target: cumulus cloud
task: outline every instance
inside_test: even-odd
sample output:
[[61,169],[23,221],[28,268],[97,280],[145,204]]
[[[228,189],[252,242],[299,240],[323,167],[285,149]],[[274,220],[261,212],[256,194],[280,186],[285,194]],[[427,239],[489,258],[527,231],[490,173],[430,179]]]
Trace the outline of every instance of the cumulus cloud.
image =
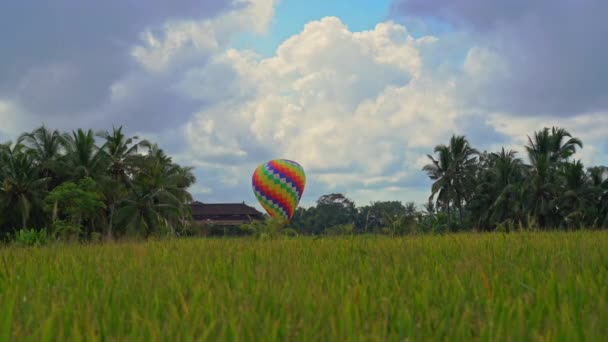
[[[214,188],[214,182],[231,181],[229,188],[238,194],[249,190],[248,176],[258,162],[272,158],[285,157],[299,161],[307,170],[311,186],[304,196],[305,203],[311,203],[326,191],[340,191],[364,202],[372,199],[395,198],[422,201],[428,194],[429,181],[420,169],[427,161],[425,156],[438,143],[447,142],[451,133],[464,134],[479,149],[495,150],[504,145],[522,151],[526,135],[553,124],[571,129],[572,133],[588,141],[581,156],[586,163],[597,162],[602,150],[598,138],[583,131],[581,118],[565,121],[555,117],[536,117],[525,120],[517,119],[521,112],[491,110],[503,97],[487,91],[490,83],[510,77],[510,62],[493,47],[479,44],[465,48],[461,62],[454,62],[454,36],[412,36],[404,26],[389,21],[363,32],[351,32],[338,18],[328,17],[307,24],[300,33],[288,39],[279,46],[274,56],[263,58],[249,51],[230,50],[215,56],[205,68],[191,73],[183,89],[199,89],[202,95],[208,93],[204,79],[209,78],[222,95],[219,104],[201,110],[185,127],[186,141],[194,148],[190,155],[199,160],[212,160],[220,171],[223,165],[230,167],[229,177],[221,178],[222,172],[212,173],[208,187]],[[234,76],[222,81],[214,77],[215,69]]]
[[604,42],[608,32],[608,23],[605,19],[605,14],[608,10],[608,3],[602,0],[571,1],[567,0],[552,0],[529,1],[523,0],[496,2],[481,0],[451,1],[445,0],[395,0],[393,5],[394,13],[405,16],[418,16],[435,18],[453,25],[454,30],[469,32],[477,43],[492,51],[494,55],[489,61],[487,50],[479,50],[473,58],[486,57],[486,71],[496,64],[498,73],[484,83],[482,92],[471,91],[471,99],[478,99],[487,110],[507,111],[520,115],[570,116],[579,113],[605,110],[608,106],[608,87],[605,81],[608,76],[608,69],[603,66],[608,58],[608,47]]
[[[104,127],[112,123],[129,125],[130,129],[159,130],[163,128],[161,119],[172,118],[170,125],[187,120],[188,116],[199,107],[175,89],[179,71],[194,65],[205,65],[207,56],[218,48],[222,48],[238,30],[263,30],[272,13],[273,0],[218,0],[202,1],[181,0],[169,2],[157,1],[136,2],[110,1],[87,3],[70,0],[60,0],[34,5],[13,1],[3,4],[0,14],[0,37],[4,45],[0,75],[0,98],[6,98],[17,104],[24,112],[67,129],[82,125]],[[259,21],[253,19],[257,14]]]
[[234,3],[240,5],[211,19],[193,20],[169,20],[159,28],[146,30],[141,33],[139,42],[135,43],[130,49],[132,60],[139,66],[111,84],[111,98],[105,105],[103,111],[103,121],[110,121],[152,132],[162,131],[169,127],[177,127],[187,123],[194,114],[202,108],[206,108],[222,102],[222,97],[230,93],[230,87],[238,87],[237,74],[230,68],[225,68],[217,59],[226,49],[234,35],[242,31],[262,32],[267,28],[273,13],[274,0],[239,0]]
[[[601,138],[606,110],[589,110],[601,106],[603,83],[593,93],[582,90],[599,79],[578,63],[574,67],[587,73],[588,85],[569,78],[575,73],[555,73],[563,57],[578,62],[581,57],[572,51],[563,51],[547,63],[538,58],[557,51],[553,30],[546,31],[549,47],[537,47],[542,31],[527,37],[516,25],[535,28],[529,17],[540,9],[525,2],[515,2],[506,11],[472,0],[460,2],[461,6],[438,0],[440,12],[416,0],[399,0],[397,10],[407,9],[410,13],[435,16],[459,26],[465,34],[454,32],[438,36],[413,36],[405,26],[389,20],[363,32],[352,32],[339,18],[329,17],[310,22],[301,31],[283,42],[271,57],[263,57],[252,51],[231,49],[231,40],[238,32],[265,32],[271,21],[276,0],[184,1],[171,5],[153,1],[144,5],[132,3],[77,4],[67,0],[60,0],[51,10],[35,12],[39,20],[52,28],[45,32],[35,25],[20,33],[20,39],[8,39],[11,46],[0,71],[0,120],[10,123],[0,127],[0,138],[5,138],[44,122],[66,130],[77,126],[108,128],[109,124],[125,125],[128,131],[159,143],[180,163],[196,167],[197,185],[191,189],[195,197],[207,201],[256,201],[251,193],[250,176],[257,165],[275,157],[298,160],[306,170],[309,182],[302,201],[306,206],[328,191],[343,192],[360,204],[382,199],[425,201],[429,192],[429,181],[421,170],[436,143],[446,143],[452,133],[466,134],[475,146],[484,149],[523,145],[526,134],[555,123],[586,140],[582,160],[597,163],[606,152]],[[27,7],[15,3],[9,12],[0,12],[0,22],[21,25],[11,18],[30,13]],[[563,120],[535,115],[556,108],[562,114],[573,108],[584,115]],[[568,87],[567,96],[555,87]],[[588,59],[593,69],[595,57]],[[586,94],[588,101],[582,101],[580,95]]]
[[[306,191],[304,201],[314,202],[323,189],[350,193],[362,200],[368,195],[390,192],[395,196],[399,188],[404,199],[412,199],[421,192],[424,176],[420,171],[420,158],[453,132],[460,129],[459,120],[466,115],[455,98],[455,80],[438,77],[425,66],[427,58],[432,61],[435,50],[430,45],[441,43],[434,37],[414,38],[404,26],[391,22],[381,23],[371,30],[353,33],[338,18],[328,17],[307,24],[300,33],[291,37],[279,46],[274,56],[263,58],[248,51],[229,50],[214,57],[206,67],[189,73],[187,82],[182,83],[184,89],[199,89],[205,95],[209,75],[214,87],[222,91],[221,101],[198,112],[184,129],[186,139],[191,147],[190,155],[196,160],[213,162],[230,168],[239,165],[228,179],[233,183],[237,168],[241,172],[239,181],[229,185],[240,192],[249,191],[249,174],[257,164],[271,158],[288,158],[301,162],[311,180],[311,191]],[[214,77],[215,69],[230,69],[235,78],[221,80]],[[212,175],[210,179],[201,178],[201,182],[212,189],[219,177]]]

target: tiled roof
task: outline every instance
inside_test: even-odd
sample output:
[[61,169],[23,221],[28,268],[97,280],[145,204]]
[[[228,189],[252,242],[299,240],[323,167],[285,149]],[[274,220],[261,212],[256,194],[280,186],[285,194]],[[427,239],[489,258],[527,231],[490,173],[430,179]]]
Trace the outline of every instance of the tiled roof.
[[191,204],[192,210],[192,215],[200,216],[205,215],[249,215],[254,216],[263,215],[258,210],[243,203],[203,203],[196,201]]

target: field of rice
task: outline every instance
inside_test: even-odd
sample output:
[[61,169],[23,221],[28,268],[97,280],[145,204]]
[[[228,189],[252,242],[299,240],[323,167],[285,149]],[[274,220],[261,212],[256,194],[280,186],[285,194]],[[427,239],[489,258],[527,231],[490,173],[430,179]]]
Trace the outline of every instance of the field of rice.
[[29,248],[0,247],[0,340],[134,340],[324,341],[368,340],[373,341],[464,340],[604,340],[608,334],[608,232],[557,233],[457,234],[395,238],[375,236],[257,240],[244,238],[171,240],[99,245],[70,245]]

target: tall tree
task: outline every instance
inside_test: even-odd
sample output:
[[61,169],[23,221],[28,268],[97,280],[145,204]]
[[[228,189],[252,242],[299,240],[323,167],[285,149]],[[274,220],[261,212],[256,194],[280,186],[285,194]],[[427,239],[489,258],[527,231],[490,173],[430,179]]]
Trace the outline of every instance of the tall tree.
[[122,127],[112,129],[112,133],[105,131],[97,135],[105,140],[100,152],[104,154],[107,161],[109,177],[101,180],[104,191],[108,213],[107,237],[112,238],[113,234],[113,224],[116,204],[119,200],[126,192],[126,188],[130,182],[130,177],[133,172],[133,167],[140,143],[135,143],[138,137],[127,138],[122,131]]
[[42,201],[46,192],[46,185],[48,178],[42,177],[36,167],[34,160],[34,155],[26,150],[23,145],[17,144],[13,145],[9,144],[0,146],[0,172],[2,176],[2,186],[0,189],[0,203],[5,209],[9,208],[9,211],[18,210],[21,220],[21,227],[27,230],[31,212],[42,210]]
[[62,144],[66,151],[64,162],[65,171],[72,179],[77,180],[87,177],[91,177],[95,179],[105,174],[107,162],[108,161],[104,153],[100,153],[100,149],[96,144],[94,131],[90,130],[86,131],[79,129],[69,134],[64,134],[62,138]]
[[134,156],[136,156],[141,143],[134,143],[139,138],[136,136],[127,138],[122,131],[122,127],[114,128],[112,132],[104,131],[97,135],[105,141],[100,150],[105,154],[108,159],[109,164],[109,168],[108,172],[113,180],[124,182],[128,182],[128,174],[131,170],[131,166]]
[[46,126],[42,126],[29,133],[25,133],[20,136],[17,142],[18,144],[22,144],[32,151],[34,154],[34,159],[43,177],[56,177],[59,162],[62,156],[62,147],[61,149],[62,138],[61,133],[57,130],[50,131]]
[[596,166],[588,169],[586,178],[588,184],[593,190],[593,203],[587,208],[588,218],[587,223],[592,226],[608,227],[608,168],[603,166]]
[[526,184],[528,201],[527,206],[530,214],[536,217],[541,227],[545,227],[551,224],[556,224],[557,209],[554,201],[559,190],[558,168],[571,156],[575,153],[577,147],[583,148],[582,142],[578,139],[572,137],[570,133],[563,129],[554,127],[550,131],[547,127],[541,131],[535,132],[534,139],[528,137],[528,145],[525,147],[531,164],[530,171],[530,175]]
[[376,201],[368,205],[359,208],[357,218],[357,227],[365,231],[373,231],[382,227],[383,219],[387,217],[401,217],[407,214],[405,205],[398,201]]
[[453,170],[452,175],[453,184],[455,199],[455,203],[458,210],[460,223],[462,226],[463,220],[463,202],[468,202],[472,195],[475,182],[474,176],[477,164],[477,156],[479,153],[476,149],[472,148],[467,139],[463,136],[454,136],[450,140],[449,149],[452,161],[451,166]]
[[120,203],[117,212],[117,218],[121,225],[131,232],[141,233],[145,235],[167,228],[171,229],[184,224],[188,217],[189,211],[187,204],[193,200],[187,188],[196,181],[191,168],[185,167],[172,163],[171,159],[157,145],[146,145],[150,148],[147,154],[139,156],[134,164],[135,173],[129,193]]
[[430,155],[426,156],[433,162],[424,166],[423,169],[433,182],[429,199],[430,202],[436,197],[437,206],[443,208],[447,211],[447,221],[448,229],[451,229],[451,210],[450,203],[453,198],[453,183],[454,171],[451,153],[448,146],[444,145],[439,145],[435,147],[434,152],[438,155],[437,159]]
[[459,219],[461,226],[463,222],[463,204],[470,200],[472,195],[472,190],[475,182],[474,178],[476,170],[478,151],[471,147],[467,139],[463,136],[459,136],[453,135],[448,146],[444,145],[439,145],[435,147],[434,151],[438,156],[437,160],[433,156],[427,155],[432,163],[424,166],[423,169],[433,182],[432,188],[431,199],[437,196],[437,203],[439,203],[446,209],[448,218],[448,226],[451,230],[451,212],[450,203],[454,203],[458,211]]
[[587,208],[593,203],[593,197],[597,189],[592,188],[587,181],[587,176],[583,164],[578,160],[573,163],[564,163],[560,171],[565,183],[556,200],[558,211],[563,219],[565,225],[570,228],[578,228],[583,225]]
[[327,228],[344,224],[355,223],[357,211],[353,201],[341,193],[332,193],[321,196],[316,203],[314,231],[316,233],[322,233]]
[[493,174],[491,187],[494,187],[493,191],[497,196],[491,207],[491,219],[494,224],[500,223],[509,217],[513,219],[521,219],[520,209],[522,204],[521,201],[521,183],[524,178],[525,169],[522,160],[516,157],[516,152],[502,148],[500,152],[491,154],[492,165],[490,172]]

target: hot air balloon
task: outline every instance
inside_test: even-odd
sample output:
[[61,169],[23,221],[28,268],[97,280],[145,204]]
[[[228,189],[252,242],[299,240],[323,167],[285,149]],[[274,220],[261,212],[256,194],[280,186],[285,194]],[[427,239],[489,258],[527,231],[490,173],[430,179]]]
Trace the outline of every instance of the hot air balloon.
[[271,217],[288,222],[290,221],[300,200],[305,188],[305,174],[301,165],[294,161],[283,159],[276,159],[260,165],[255,170],[252,177],[252,186],[254,194],[262,206]]

